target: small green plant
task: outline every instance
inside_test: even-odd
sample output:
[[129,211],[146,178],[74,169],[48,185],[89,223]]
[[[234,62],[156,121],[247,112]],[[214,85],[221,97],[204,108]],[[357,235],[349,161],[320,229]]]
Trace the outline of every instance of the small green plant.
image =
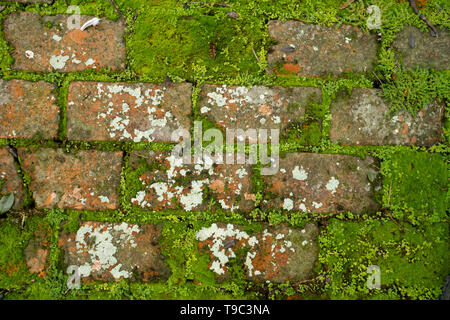
[[403,108],[408,111],[415,116],[419,110],[426,108],[435,98],[449,98],[449,78],[444,72],[436,72],[425,69],[418,69],[414,70],[408,69],[402,69],[393,75],[393,81],[382,84],[383,96],[389,101],[391,111],[395,113]]

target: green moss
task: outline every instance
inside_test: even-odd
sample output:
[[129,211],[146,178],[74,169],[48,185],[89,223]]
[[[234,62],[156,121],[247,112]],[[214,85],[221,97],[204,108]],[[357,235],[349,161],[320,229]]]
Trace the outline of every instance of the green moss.
[[447,196],[448,192],[448,169],[446,160],[440,154],[431,154],[423,152],[400,152],[392,155],[389,160],[384,161],[382,165],[383,183],[384,188],[383,197],[383,203],[385,207],[393,211],[393,217],[400,219],[406,219],[415,224],[420,224],[426,221],[432,221],[436,222],[441,221],[447,217],[446,212],[448,209],[448,200]]
[[[358,222],[342,221],[333,218],[330,224],[321,232],[319,261],[328,272],[330,280],[324,289],[331,299],[397,299],[401,298],[418,299],[436,299],[440,296],[442,284],[449,271],[448,236],[448,225],[444,223],[427,223],[418,228],[412,228],[411,225],[395,223],[387,218],[377,220],[373,218]],[[372,265],[376,265],[380,267],[381,289],[368,289],[366,284],[368,277],[367,268]]]

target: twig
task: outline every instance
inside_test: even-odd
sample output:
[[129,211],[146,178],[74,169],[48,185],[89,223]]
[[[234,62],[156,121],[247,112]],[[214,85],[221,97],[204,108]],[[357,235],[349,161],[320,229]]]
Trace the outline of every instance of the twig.
[[114,8],[115,12],[121,15],[121,17],[125,19],[124,15],[123,15],[118,6],[116,2],[114,1],[116,0],[109,0],[112,5]]
[[252,46],[252,51],[255,57],[259,64],[261,64],[261,62],[255,51],[253,47]]
[[186,2],[182,5],[187,9],[189,9],[189,5],[192,4],[207,5],[211,5],[215,7],[232,7],[232,5],[224,3],[216,3],[202,2]]
[[421,14],[420,13],[416,6],[415,1],[416,0],[409,0],[410,5],[416,15],[419,15],[419,18],[424,21],[433,32],[433,36],[434,36],[438,37],[439,35],[437,30],[434,26],[426,17]]
[[398,226],[403,229],[410,230],[406,228],[398,223],[390,214],[388,210],[385,211],[385,212],[392,221]]
[[345,9],[346,8],[356,0],[349,0],[348,2],[343,5],[344,6],[339,7],[339,9]]

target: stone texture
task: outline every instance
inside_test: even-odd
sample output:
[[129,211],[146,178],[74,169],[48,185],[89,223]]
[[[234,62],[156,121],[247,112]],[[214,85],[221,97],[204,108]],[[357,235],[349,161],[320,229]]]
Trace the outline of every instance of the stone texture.
[[[359,214],[366,213],[372,213],[380,207],[373,198],[374,191],[381,188],[379,179],[374,179],[378,174],[373,158],[368,157],[364,160],[354,156],[333,154],[291,153],[280,159],[279,170],[275,175],[262,177],[266,186],[262,208],[266,210],[273,209],[298,212],[333,213],[344,211],[348,211]],[[374,182],[369,182],[369,175]]]
[[52,233],[50,228],[45,228],[42,226],[38,226],[24,251],[24,255],[29,272],[34,273],[38,273],[39,276],[42,277],[46,275],[46,271],[48,267],[48,259],[50,251],[50,237]]
[[[200,164],[184,164],[182,158],[166,153],[155,151],[135,151],[130,158],[130,167],[140,175],[137,182],[139,186],[135,196],[131,200],[132,204],[141,208],[154,211],[172,209],[182,209],[186,211],[198,211],[219,208],[225,211],[240,211],[247,212],[254,208],[255,194],[251,194],[251,179],[252,169],[249,165],[229,164],[217,164],[207,161]],[[210,207],[210,199],[216,199],[216,205]]]
[[89,221],[81,223],[79,230],[75,234],[62,231],[57,245],[64,250],[64,263],[67,268],[71,266],[77,268],[81,281],[90,281],[94,280],[107,281],[116,281],[122,278],[147,282],[157,278],[168,278],[171,272],[161,253],[160,239],[162,227],[149,224],[141,225],[123,223],[105,223]]
[[55,85],[42,81],[36,82],[32,82],[20,80],[14,80],[6,81],[0,78],[0,138],[35,138],[37,137],[50,140],[56,139],[58,135],[59,119],[59,108],[56,104],[56,97],[54,93]]
[[84,151],[79,151],[75,154],[67,154],[61,149],[46,149],[28,150],[21,147],[19,154],[24,172],[32,178],[30,186],[37,208],[61,208],[94,210],[117,209],[118,205],[118,188],[120,184],[120,179],[122,159],[122,152]]
[[290,124],[295,122],[305,115],[305,106],[312,102],[321,103],[321,92],[319,88],[307,87],[271,87],[257,86],[251,87],[216,85],[204,85],[199,95],[199,102],[200,114],[224,129],[239,129],[246,130],[250,128],[254,129],[261,128],[283,130]]
[[[246,273],[246,279],[257,282],[271,281],[277,283],[282,283],[287,281],[296,282],[310,278],[313,274],[313,268],[318,256],[318,246],[317,242],[318,228],[316,224],[309,223],[305,225],[304,229],[292,229],[282,224],[275,227],[266,227],[260,232],[250,235],[239,226],[230,224],[214,223],[209,227],[201,229],[195,236],[198,241],[198,247],[209,254],[211,259],[209,267],[221,281],[228,277],[228,265],[235,261],[242,263]],[[244,256],[239,256],[239,251],[244,248],[248,250]]]
[[14,159],[11,153],[10,148],[6,147],[0,147],[0,194],[5,195],[10,193],[14,193],[14,203],[13,208],[17,210],[21,208],[23,204],[24,196],[25,196],[21,178],[18,173],[14,161]]
[[191,112],[191,101],[192,85],[187,83],[173,84],[168,88],[163,85],[140,83],[115,83],[93,82],[72,82],[69,88],[67,118],[68,138],[72,140],[105,141],[110,140],[142,142],[174,142],[171,137],[173,131],[179,129],[190,130],[190,121],[188,117]]
[[332,117],[330,133],[330,138],[332,142],[338,142],[345,145],[422,145],[429,146],[440,141],[442,136],[442,122],[444,114],[444,107],[436,102],[432,103],[424,110],[418,112],[417,117],[413,117],[408,111],[401,111],[395,115],[389,113],[389,105],[385,102],[381,96],[382,91],[377,89],[353,89],[351,96],[345,95],[341,95],[332,103],[331,110]]
[[272,47],[268,55],[269,71],[283,74],[293,74],[301,76],[324,76],[329,74],[335,76],[345,72],[363,73],[371,69],[376,59],[377,45],[376,36],[372,34],[365,34],[358,28],[354,26],[344,25],[338,28],[308,24],[304,24],[299,21],[277,21],[271,20],[269,24],[269,36],[278,43]]
[[416,28],[417,27],[406,26],[397,36],[393,43],[393,47],[399,54],[404,67],[413,68],[419,67],[426,68],[432,68],[436,70],[446,70],[450,69],[450,34],[449,30],[444,28],[438,29],[439,37],[432,36],[430,32],[423,32]]
[[[6,18],[3,29],[7,40],[14,48],[12,55],[14,59],[13,68],[19,70],[29,70],[45,72],[67,72],[82,71],[88,69],[95,69],[108,68],[115,70],[124,68],[126,51],[124,37],[125,22],[121,20],[114,22],[103,18],[98,25],[81,31],[78,27],[70,29],[72,25],[71,15],[41,16],[37,13],[25,12],[13,13]],[[80,26],[94,17],[89,16],[80,16]]]

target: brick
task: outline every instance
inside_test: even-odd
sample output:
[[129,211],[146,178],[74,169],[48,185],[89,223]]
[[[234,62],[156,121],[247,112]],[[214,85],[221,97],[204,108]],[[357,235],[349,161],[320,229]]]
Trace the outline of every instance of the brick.
[[259,128],[284,130],[291,124],[305,115],[305,106],[312,102],[321,103],[321,92],[319,88],[307,87],[272,87],[256,86],[250,87],[218,85],[203,85],[199,97],[199,102],[200,114],[224,129],[239,129],[246,130],[250,128],[255,129]]
[[[313,274],[313,268],[318,256],[318,246],[317,242],[318,228],[316,224],[309,223],[302,229],[293,229],[283,225],[278,225],[274,227],[265,226],[261,232],[250,234],[244,231],[242,227],[231,224],[214,223],[209,227],[203,228],[197,232],[198,247],[210,256],[209,268],[220,281],[229,277],[228,268],[230,264],[235,261],[241,263],[246,273],[245,279],[256,282],[269,282],[282,283],[287,281],[296,282],[310,278]],[[248,250],[243,257],[238,256],[242,248]]]
[[[138,175],[138,181],[132,181],[140,186],[131,200],[133,205],[138,206],[144,209],[154,211],[172,209],[182,209],[186,211],[200,211],[219,208],[225,211],[239,211],[248,212],[254,208],[255,194],[251,193],[251,181],[252,169],[249,165],[229,164],[216,164],[205,162],[201,164],[184,164],[182,159],[168,153],[153,151],[135,151],[130,158],[130,166]],[[210,199],[215,199],[217,203],[210,208]]]
[[0,194],[5,195],[10,193],[14,193],[14,203],[13,208],[17,210],[22,207],[25,195],[23,187],[22,180],[17,171],[14,161],[14,159],[11,153],[11,149],[7,147],[0,147]]
[[444,109],[443,105],[434,102],[424,109],[418,112],[417,117],[413,117],[408,111],[400,111],[396,115],[390,114],[388,103],[383,100],[381,90],[375,89],[354,89],[350,97],[347,95],[341,95],[332,103],[331,110],[332,117],[330,133],[330,140],[333,142],[338,142],[345,145],[422,145],[429,146],[440,141],[442,136],[442,122],[444,113]]
[[450,38],[450,33],[448,29],[444,28],[438,29],[439,37],[432,36],[430,32],[423,32],[416,28],[417,27],[406,26],[397,36],[392,46],[399,55],[404,67],[412,68],[414,69],[418,67],[427,68],[432,68],[436,70],[446,70],[450,69],[450,52],[449,48]]
[[[41,16],[36,13],[26,12],[12,13],[6,18],[3,29],[7,40],[14,48],[12,55],[14,59],[13,68],[19,70],[30,70],[44,72],[68,72],[83,71],[89,69],[96,69],[109,68],[113,70],[118,70],[124,68],[126,54],[124,36],[125,22],[121,19],[115,22],[103,18],[97,26],[90,27],[82,31],[79,27],[70,29],[72,27],[70,15]],[[80,20],[81,26],[93,17],[81,15]]]
[[18,80],[14,80],[6,81],[0,78],[0,138],[35,138],[37,137],[50,140],[57,138],[59,125],[59,108],[56,104],[56,97],[54,93],[56,87],[52,84],[43,81],[33,82]]
[[[60,234],[58,245],[64,251],[64,263],[66,268],[77,268],[80,280],[85,282],[94,280],[105,281],[116,281],[122,278],[147,282],[157,278],[167,279],[171,272],[165,261],[161,251],[160,241],[162,226],[148,224],[142,225],[122,223],[105,223],[89,221],[81,223],[77,233],[68,233],[63,230]],[[67,270],[73,273],[75,269]]]
[[171,139],[172,130],[180,129],[190,130],[190,122],[192,85],[187,83],[173,84],[167,89],[164,85],[140,83],[74,82],[70,84],[68,96],[67,127],[68,139],[75,140],[104,141],[113,140],[117,141],[152,142],[177,142]]
[[[263,210],[275,209],[295,212],[332,213],[347,211],[359,214],[374,212],[380,207],[373,198],[374,191],[381,188],[379,180],[374,178],[379,176],[373,158],[367,156],[365,160],[353,156],[333,154],[291,153],[280,159],[279,170],[275,175],[262,177],[266,187],[262,204]],[[369,174],[373,182],[369,181]]]
[[41,277],[45,276],[47,270],[49,266],[48,261],[50,250],[50,239],[52,232],[49,228],[39,225],[34,234],[28,243],[24,251],[24,255],[28,269],[30,273],[37,273]]
[[122,157],[122,152],[84,151],[79,151],[75,154],[67,154],[61,149],[46,149],[28,150],[21,147],[19,154],[24,172],[31,177],[30,188],[38,208],[62,208],[95,210],[118,209],[118,188],[120,184]]
[[339,28],[308,24],[304,24],[299,21],[279,21],[271,20],[269,24],[269,36],[278,43],[269,49],[268,60],[270,72],[293,74],[301,76],[324,76],[329,74],[335,76],[345,72],[352,72],[359,73],[366,72],[372,69],[372,65],[376,59],[377,43],[375,35],[363,33],[360,29],[354,26],[343,25]]

